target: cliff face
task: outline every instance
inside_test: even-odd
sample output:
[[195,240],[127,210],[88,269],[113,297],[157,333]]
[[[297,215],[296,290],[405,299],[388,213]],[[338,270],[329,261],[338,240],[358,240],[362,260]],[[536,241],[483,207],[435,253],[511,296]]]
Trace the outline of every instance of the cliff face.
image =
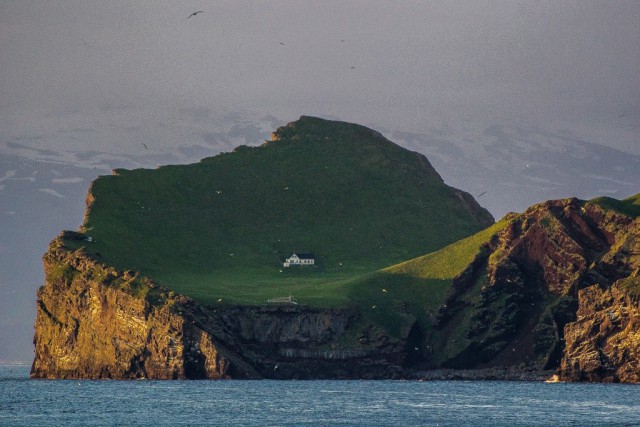
[[178,295],[130,272],[120,272],[95,262],[82,249],[74,251],[64,247],[62,238],[53,241],[44,259],[47,284],[38,290],[34,361],[31,374],[32,378],[108,378],[119,379],[152,378],[156,379],[291,378],[384,378],[400,376],[401,344],[386,340],[381,344],[358,349],[340,347],[336,342],[355,321],[358,314],[351,310],[317,309],[293,305],[250,307],[201,306],[188,298]]
[[189,378],[226,378],[230,376],[248,377],[256,375],[246,364],[239,363],[231,352],[223,348],[199,322],[198,318],[190,310],[193,302],[159,288],[150,281],[141,280],[131,273],[122,273],[95,263],[81,251],[72,252],[65,249],[57,238],[44,258],[47,283],[38,290],[35,344],[35,356],[31,376],[37,378],[149,378],[166,379]]
[[354,310],[328,309],[318,309],[293,305],[259,307],[237,307],[215,308],[216,315],[233,337],[239,350],[245,358],[251,360],[252,364],[262,377],[280,379],[315,379],[384,378],[398,378],[402,376],[402,364],[404,360],[404,341],[391,339],[382,332],[379,340],[362,345],[355,345],[349,336],[360,332],[363,326],[358,320],[358,313]]
[[636,277],[616,282],[611,288],[604,290],[597,285],[579,291],[579,306],[576,322],[566,325],[564,332],[566,347],[560,368],[560,379],[567,381],[627,382],[632,383],[640,383],[640,299],[638,293],[640,279]]
[[513,215],[503,229],[484,245],[473,263],[454,280],[451,291],[436,317],[436,327],[440,332],[431,342],[441,347],[432,366],[452,368],[480,368],[506,366],[531,366],[541,369],[558,369],[559,376],[564,380],[615,381],[637,382],[636,368],[640,363],[637,338],[633,331],[636,326],[637,298],[619,283],[635,283],[640,260],[639,222],[630,217],[573,199],[546,202],[535,206],[520,215]]

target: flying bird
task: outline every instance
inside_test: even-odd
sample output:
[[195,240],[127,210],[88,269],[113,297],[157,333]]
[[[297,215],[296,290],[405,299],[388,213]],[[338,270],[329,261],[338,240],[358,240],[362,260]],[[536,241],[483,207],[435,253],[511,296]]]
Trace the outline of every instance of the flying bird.
[[198,11],[194,12],[186,18],[188,19],[193,16],[195,16],[200,13],[202,13],[205,11]]
[[484,195],[484,193],[485,195],[487,191],[484,191],[478,195],[477,198],[478,198]]
[[144,148],[148,150],[148,146],[144,143],[141,144],[145,147]]

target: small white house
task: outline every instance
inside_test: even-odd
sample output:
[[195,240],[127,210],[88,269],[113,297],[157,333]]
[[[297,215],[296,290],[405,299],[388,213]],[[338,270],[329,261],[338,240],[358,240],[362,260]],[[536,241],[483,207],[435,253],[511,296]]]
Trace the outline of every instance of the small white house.
[[283,264],[284,267],[288,267],[296,265],[315,265],[315,256],[312,254],[297,254],[293,253],[289,258],[287,258]]

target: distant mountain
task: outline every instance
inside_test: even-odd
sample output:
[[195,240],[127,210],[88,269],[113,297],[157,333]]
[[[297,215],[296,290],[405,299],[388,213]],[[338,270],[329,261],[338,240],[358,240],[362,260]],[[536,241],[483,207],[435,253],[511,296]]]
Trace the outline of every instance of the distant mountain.
[[402,146],[426,154],[448,184],[464,189],[472,194],[498,218],[511,211],[521,212],[533,204],[547,200],[571,197],[590,199],[599,195],[622,199],[636,193],[640,177],[640,157],[583,139],[567,132],[551,131],[530,126],[496,125],[487,127],[478,126],[476,130],[464,129],[455,129],[426,133],[391,132],[391,136]]

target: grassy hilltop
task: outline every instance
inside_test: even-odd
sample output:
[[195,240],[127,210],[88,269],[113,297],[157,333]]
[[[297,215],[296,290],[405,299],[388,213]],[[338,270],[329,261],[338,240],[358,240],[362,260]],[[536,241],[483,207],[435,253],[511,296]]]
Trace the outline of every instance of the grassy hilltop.
[[615,199],[608,197],[598,197],[592,200],[592,202],[597,204],[606,209],[614,210],[624,214],[636,217],[640,216],[640,194],[638,194],[622,200]]
[[[270,298],[293,294],[301,303],[336,307],[361,298],[361,292],[353,293],[355,278],[438,249],[492,225],[494,219],[466,193],[446,185],[424,156],[399,147],[376,132],[358,125],[301,116],[299,120],[277,130],[272,140],[258,147],[241,147],[191,165],[167,166],[154,170],[116,170],[114,175],[101,177],[94,181],[88,196],[88,206],[82,231],[94,241],[82,242],[91,256],[118,269],[139,271],[167,287],[206,303],[221,301],[226,303],[259,304]],[[282,268],[282,261],[295,251],[315,254],[317,267]]]

